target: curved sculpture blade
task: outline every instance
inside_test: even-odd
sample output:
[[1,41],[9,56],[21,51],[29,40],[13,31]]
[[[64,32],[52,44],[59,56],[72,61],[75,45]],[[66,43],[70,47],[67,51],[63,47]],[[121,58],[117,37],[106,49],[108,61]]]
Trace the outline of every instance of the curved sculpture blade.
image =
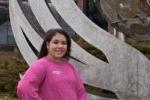
[[20,49],[20,51],[26,61],[29,65],[35,60],[38,58],[36,56],[30,47],[29,46],[25,39],[20,27],[20,24],[21,20],[19,16],[18,18],[18,12],[17,14],[18,9],[16,9],[16,5],[15,2],[12,1],[14,0],[10,0],[9,5],[10,14],[11,20],[11,24],[13,31],[14,34],[15,32],[14,36],[19,49]]

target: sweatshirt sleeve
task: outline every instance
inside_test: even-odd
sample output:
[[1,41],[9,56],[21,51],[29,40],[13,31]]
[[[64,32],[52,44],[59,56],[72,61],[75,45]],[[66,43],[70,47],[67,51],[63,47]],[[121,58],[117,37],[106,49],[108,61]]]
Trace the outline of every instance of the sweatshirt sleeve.
[[82,81],[79,73],[75,68],[76,67],[72,66],[74,70],[77,80],[77,87],[78,93],[77,91],[78,96],[78,100],[87,100],[87,96],[86,91],[85,89]]
[[43,65],[39,63],[35,63],[31,65],[25,73],[22,78],[19,82],[17,86],[17,94],[19,98],[19,100],[42,100],[39,95],[39,87],[43,80],[45,75],[46,71]]
[[86,92],[82,81],[78,73],[77,72],[78,76],[77,74],[78,80],[78,100],[87,100]]

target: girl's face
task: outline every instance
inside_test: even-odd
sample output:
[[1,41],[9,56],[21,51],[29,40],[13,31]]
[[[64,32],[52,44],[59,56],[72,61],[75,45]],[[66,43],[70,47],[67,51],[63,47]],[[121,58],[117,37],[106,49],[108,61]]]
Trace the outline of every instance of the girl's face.
[[56,33],[52,38],[50,42],[47,42],[48,56],[49,57],[54,60],[60,60],[62,58],[64,58],[62,57],[66,54],[67,50],[67,41],[64,35],[60,34],[61,33]]

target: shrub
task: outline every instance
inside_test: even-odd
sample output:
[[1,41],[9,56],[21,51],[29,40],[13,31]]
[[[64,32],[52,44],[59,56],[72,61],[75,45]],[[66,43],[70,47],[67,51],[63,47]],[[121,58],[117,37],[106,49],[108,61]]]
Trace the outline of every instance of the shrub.
[[16,96],[15,89],[16,91],[16,85],[19,79],[19,73],[22,72],[23,72],[28,68],[26,67],[27,65],[23,59],[18,58],[14,56],[12,56],[8,54],[6,55],[7,54],[0,56],[0,93],[7,93],[13,96]]

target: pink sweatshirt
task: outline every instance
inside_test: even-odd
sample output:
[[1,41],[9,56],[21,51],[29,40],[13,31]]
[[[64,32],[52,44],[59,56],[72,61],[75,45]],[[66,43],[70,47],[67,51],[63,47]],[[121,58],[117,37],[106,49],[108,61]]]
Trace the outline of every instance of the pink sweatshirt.
[[72,65],[67,61],[65,61],[58,63],[52,61],[46,57],[44,57],[36,61],[31,65],[22,78],[19,82],[17,88],[17,92],[19,99],[20,100],[86,100],[86,93],[82,82],[80,79],[79,75]]

